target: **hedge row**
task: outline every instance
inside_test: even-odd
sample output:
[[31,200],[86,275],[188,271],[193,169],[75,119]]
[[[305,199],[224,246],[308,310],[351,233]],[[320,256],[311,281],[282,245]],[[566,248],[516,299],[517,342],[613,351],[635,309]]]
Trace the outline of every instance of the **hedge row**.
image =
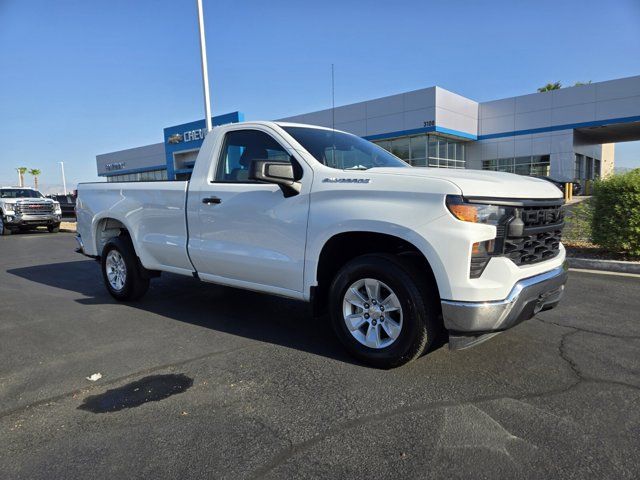
[[592,204],[593,209],[592,224],[592,237],[594,243],[614,252],[624,252],[636,256],[640,256],[640,168],[624,174],[616,175],[595,183]]

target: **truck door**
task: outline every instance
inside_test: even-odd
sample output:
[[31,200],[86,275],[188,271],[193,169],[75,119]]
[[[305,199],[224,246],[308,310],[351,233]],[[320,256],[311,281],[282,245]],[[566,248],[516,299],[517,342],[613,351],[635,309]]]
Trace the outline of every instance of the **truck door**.
[[[213,161],[213,168],[209,169],[209,178],[200,178],[190,187],[187,211],[190,235],[189,250],[191,261],[202,279],[232,285],[300,297],[303,290],[304,259],[312,170],[304,162],[295,158],[295,153],[271,128],[244,128],[227,130]],[[249,168],[252,160],[271,160],[297,162],[296,167],[301,173],[302,190],[299,194],[286,198],[279,186],[249,180]]]

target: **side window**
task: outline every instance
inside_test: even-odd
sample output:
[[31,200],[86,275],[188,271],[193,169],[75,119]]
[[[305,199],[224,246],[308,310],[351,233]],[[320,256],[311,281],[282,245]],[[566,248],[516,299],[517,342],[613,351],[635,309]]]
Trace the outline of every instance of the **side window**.
[[291,162],[291,157],[279,143],[266,133],[256,130],[236,130],[226,134],[224,143],[218,163],[214,181],[219,182],[232,182],[245,183],[249,182],[249,169],[253,160],[266,160]]

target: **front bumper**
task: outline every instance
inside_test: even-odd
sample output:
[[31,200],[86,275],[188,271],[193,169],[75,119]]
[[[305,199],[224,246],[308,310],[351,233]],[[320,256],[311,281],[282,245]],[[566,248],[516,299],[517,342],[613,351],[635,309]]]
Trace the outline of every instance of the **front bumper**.
[[465,302],[445,300],[441,301],[444,324],[449,332],[450,340],[449,345],[451,349],[460,349],[475,345],[498,333],[514,326],[521,322],[531,318],[540,311],[547,310],[556,306],[562,298],[567,277],[566,264],[553,270],[518,281],[504,300],[485,302]]
[[5,224],[10,227],[31,226],[46,226],[59,224],[61,221],[61,215],[59,214],[36,215],[22,214],[7,214],[4,218]]

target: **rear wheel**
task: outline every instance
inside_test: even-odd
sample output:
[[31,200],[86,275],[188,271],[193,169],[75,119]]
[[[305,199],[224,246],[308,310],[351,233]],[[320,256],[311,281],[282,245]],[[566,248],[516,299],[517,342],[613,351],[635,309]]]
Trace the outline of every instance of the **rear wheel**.
[[110,294],[116,299],[120,301],[126,301],[138,299],[146,292],[149,286],[149,279],[142,276],[141,271],[141,266],[137,257],[130,239],[126,237],[115,237],[107,242],[103,250],[101,258],[101,263],[104,282]]
[[440,329],[435,287],[427,282],[423,272],[418,271],[406,258],[382,254],[361,256],[349,262],[337,274],[330,288],[330,311],[334,330],[343,344],[353,356],[373,366],[381,368],[392,368],[416,359],[432,345]]

